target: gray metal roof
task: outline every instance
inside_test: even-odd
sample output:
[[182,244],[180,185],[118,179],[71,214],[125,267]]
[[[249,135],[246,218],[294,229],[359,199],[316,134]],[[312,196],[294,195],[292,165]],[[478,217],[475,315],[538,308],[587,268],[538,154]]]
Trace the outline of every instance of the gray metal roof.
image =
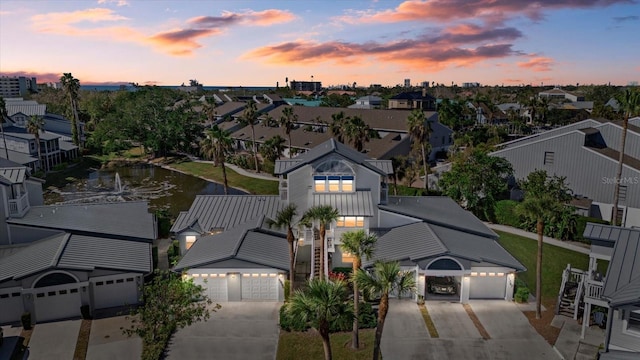
[[636,360],[640,357],[638,353],[629,351],[617,350],[610,350],[607,352],[600,352],[598,359],[601,360]]
[[276,160],[274,174],[276,175],[288,173],[302,166],[313,162],[332,153],[336,153],[355,163],[366,167],[373,171],[383,175],[388,175],[393,173],[392,165],[390,160],[376,160],[372,161],[366,155],[359,152],[354,149],[332,138],[312,148],[308,151],[299,155],[293,159],[284,161]]
[[[27,165],[31,163],[39,161],[38,160],[38,159],[27,154],[10,150],[8,152],[9,158],[8,160],[12,161],[21,165]],[[0,157],[4,159],[6,158],[6,154],[4,149],[3,149],[1,150],[0,151]]]
[[262,230],[264,217],[260,216],[219,234],[201,237],[197,240],[174,268],[177,271],[189,268],[200,267],[232,259],[245,261],[258,265],[287,270],[289,265],[288,244],[286,240],[286,234]]
[[34,101],[30,101],[7,101],[5,106],[7,111],[7,116],[12,116],[18,113],[23,113],[24,115],[31,116],[33,115],[44,116],[46,112],[46,104],[39,104]]
[[606,245],[613,247],[613,245],[620,237],[625,228],[593,223],[587,223],[584,230],[583,235],[584,238],[593,241],[604,241]]
[[607,272],[603,292],[603,297],[609,299],[612,306],[618,306],[640,302],[640,229],[620,228],[603,225],[601,226],[610,228],[609,238],[616,236],[613,254]]
[[492,238],[466,233],[461,231],[423,222],[419,222],[392,229],[378,239],[373,259],[364,262],[364,266],[369,266],[376,260],[386,260],[390,261],[409,260],[417,264],[421,260],[438,257],[443,255],[469,260],[465,262],[469,267],[472,262],[508,267],[520,271],[527,270],[524,266],[503,248]]
[[147,273],[152,271],[151,243],[113,239],[64,233],[35,242],[0,260],[0,282],[10,279],[19,279],[49,269],[74,269],[90,271],[96,269],[107,269],[119,271],[129,271]]
[[[65,151],[70,151],[76,149],[79,147],[70,142],[66,141],[59,141],[59,146],[60,150]],[[61,140],[63,140],[62,138]]]
[[475,216],[462,208],[449,197],[437,196],[424,196],[420,197],[404,196],[390,196],[387,204],[377,206],[382,210],[412,217],[423,220],[430,224],[439,225],[461,231],[497,239],[499,237]]
[[6,167],[4,168],[0,168],[0,183],[4,183],[8,185],[22,183],[25,181],[27,173],[25,167]]
[[273,218],[286,205],[276,196],[250,195],[197,195],[188,212],[181,212],[171,229],[172,232],[178,233],[195,226],[199,227],[203,231],[207,232],[213,229],[229,229],[256,217],[262,215]]
[[374,216],[374,210],[371,198],[371,191],[357,191],[353,193],[313,193],[313,206],[324,205],[330,205],[338,210],[339,214],[343,216]]
[[6,221],[11,224],[23,225],[62,230],[74,233],[81,233],[85,235],[91,235],[123,238],[127,239],[152,240],[156,239],[156,225],[154,215],[148,212],[147,201],[138,201],[134,202],[54,205],[40,206],[33,206],[23,218],[11,218]]
[[[34,140],[35,136],[27,131],[26,128],[22,128],[14,126],[5,128],[5,135],[8,136],[29,140]],[[60,138],[60,135],[42,131],[39,135],[40,140],[52,140]]]

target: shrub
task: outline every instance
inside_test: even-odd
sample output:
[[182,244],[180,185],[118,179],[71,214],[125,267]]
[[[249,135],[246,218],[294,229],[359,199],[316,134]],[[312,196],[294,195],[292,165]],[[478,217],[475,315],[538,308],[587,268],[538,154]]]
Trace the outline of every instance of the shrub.
[[25,330],[30,330],[32,327],[31,319],[31,315],[30,312],[24,312],[21,317],[21,321],[22,325]]
[[280,310],[279,323],[282,330],[290,332],[291,331],[295,331],[302,332],[309,329],[309,325],[297,319],[294,319],[286,310],[286,304],[281,306]]
[[[291,317],[286,310],[286,304],[280,307],[279,325],[282,330],[290,332],[291,331],[304,332],[311,328],[309,325]],[[374,328],[377,326],[377,313],[370,303],[362,302],[361,301],[359,309],[359,325],[361,329]],[[343,324],[337,323],[331,324],[330,331],[335,332],[350,331],[352,328],[352,322],[342,323]]]
[[284,294],[285,302],[286,304],[289,300],[290,294],[290,287],[291,285],[290,280],[286,279],[284,282]]
[[519,287],[516,292],[514,298],[517,303],[524,303],[528,302],[528,300],[530,292],[528,288],[526,287]]
[[170,233],[171,223],[171,218],[168,209],[160,209],[155,211],[155,215],[157,220],[158,231],[158,235],[160,238],[164,238],[168,237]]
[[80,307],[81,313],[81,315],[83,319],[91,319],[90,305],[83,305]]
[[178,240],[174,240],[167,250],[167,254],[169,265],[170,266],[174,265],[179,260],[180,254],[180,249],[179,242]]
[[494,212],[495,216],[496,222],[500,224],[519,228],[522,224],[522,221],[515,211],[518,202],[513,200],[501,200],[496,203]]

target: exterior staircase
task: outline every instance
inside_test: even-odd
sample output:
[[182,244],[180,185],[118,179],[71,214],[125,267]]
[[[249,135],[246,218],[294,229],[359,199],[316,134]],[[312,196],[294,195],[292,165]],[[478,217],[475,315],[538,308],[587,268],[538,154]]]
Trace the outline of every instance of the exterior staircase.
[[565,315],[575,319],[577,319],[581,312],[584,311],[583,295],[586,277],[586,273],[581,270],[571,268],[569,263],[563,273],[562,281],[556,305],[556,309],[555,313],[558,315]]
[[316,278],[320,276],[320,272],[322,271],[321,266],[321,257],[322,255],[320,245],[320,238],[319,231],[314,228],[313,231],[313,255],[312,278]]

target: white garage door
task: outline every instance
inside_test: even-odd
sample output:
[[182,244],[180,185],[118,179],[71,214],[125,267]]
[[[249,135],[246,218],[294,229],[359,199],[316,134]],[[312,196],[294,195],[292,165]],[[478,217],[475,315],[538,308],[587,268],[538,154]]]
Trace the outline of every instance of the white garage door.
[[227,284],[226,274],[192,274],[194,283],[201,286],[205,289],[205,292],[212,301],[228,301],[228,297]]
[[276,274],[243,274],[242,281],[242,300],[278,300],[278,280]]
[[57,286],[38,288],[34,289],[36,317],[34,321],[39,322],[75,317],[80,317],[80,312],[81,302],[80,291],[78,285],[74,284],[72,285]]
[[6,292],[0,293],[0,324],[3,324],[13,322],[20,321],[21,316],[24,311],[23,305],[22,294],[20,288],[10,292]]
[[138,304],[139,300],[137,278],[136,274],[128,274],[127,276],[117,277],[113,277],[95,278],[91,279],[93,290],[94,309],[98,309]]
[[474,299],[496,299],[505,297],[506,276],[472,276],[470,279],[470,289],[469,298]]

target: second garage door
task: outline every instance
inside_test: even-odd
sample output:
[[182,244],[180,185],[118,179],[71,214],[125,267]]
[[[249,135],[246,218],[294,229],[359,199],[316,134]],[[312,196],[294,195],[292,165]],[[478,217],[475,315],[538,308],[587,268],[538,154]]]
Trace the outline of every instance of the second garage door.
[[208,297],[213,301],[228,301],[228,295],[226,274],[192,274],[194,283],[203,287]]
[[98,309],[122,306],[130,305],[134,305],[139,302],[138,287],[135,274],[129,274],[129,276],[101,278],[95,278],[91,280],[93,288],[94,300],[94,307]]
[[21,289],[18,288],[13,291],[8,291],[0,294],[0,324],[2,324],[19,321],[21,316],[24,311]]
[[503,299],[505,296],[506,280],[506,276],[472,276],[470,280],[470,287],[469,298],[474,299]]
[[278,300],[278,280],[275,274],[243,274],[242,279],[242,300]]
[[78,286],[74,284],[74,286],[61,286],[38,288],[34,294],[35,298],[36,321],[39,322],[76,317],[80,316],[81,299]]

